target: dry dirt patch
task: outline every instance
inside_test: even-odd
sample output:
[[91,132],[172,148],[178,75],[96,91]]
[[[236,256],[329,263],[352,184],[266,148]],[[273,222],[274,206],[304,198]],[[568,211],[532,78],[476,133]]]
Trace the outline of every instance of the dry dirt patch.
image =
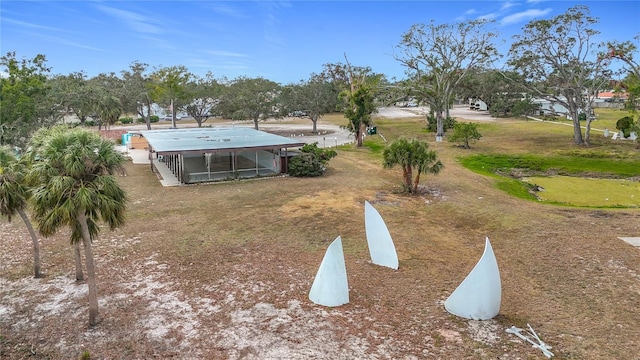
[[[523,327],[529,322],[561,359],[626,359],[640,351],[638,336],[640,285],[640,252],[615,237],[640,233],[639,210],[594,210],[551,207],[511,198],[494,188],[492,180],[466,171],[453,160],[459,149],[439,146],[446,168],[438,177],[427,177],[424,197],[395,196],[393,190],[402,177],[398,170],[384,170],[367,149],[343,151],[331,161],[327,176],[313,179],[279,178],[164,189],[145,165],[128,167],[128,176],[117,179],[131,195],[128,225],[112,233],[105,229],[95,244],[101,323],[93,329],[87,328],[86,285],[74,283],[72,257],[66,232],[42,241],[44,280],[30,278],[30,242],[21,222],[0,223],[0,357],[42,359],[76,358],[86,350],[96,359],[200,358],[213,359],[513,359],[541,358],[540,352],[503,331],[512,325]],[[492,321],[474,322],[456,318],[446,312],[441,304],[469,272],[481,254],[485,236],[490,236],[501,271],[504,295],[500,314]],[[343,236],[350,289],[350,304],[332,309],[313,305],[308,299],[308,291],[328,243],[338,235]],[[401,260],[398,272],[378,267],[369,263],[364,234],[362,201],[371,200],[388,224]]]

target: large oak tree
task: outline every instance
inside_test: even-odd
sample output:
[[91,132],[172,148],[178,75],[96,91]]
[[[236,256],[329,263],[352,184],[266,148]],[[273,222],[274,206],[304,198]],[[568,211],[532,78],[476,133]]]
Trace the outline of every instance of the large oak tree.
[[[602,48],[594,42],[594,38],[599,32],[592,27],[599,21],[590,16],[588,7],[579,5],[569,9],[564,13],[548,20],[534,20],[525,25],[521,34],[514,36],[515,41],[510,47],[508,64],[526,81],[522,82],[533,95],[565,107],[573,121],[574,133],[574,143],[578,145],[589,145],[592,104],[601,86],[609,81],[610,73],[607,68],[607,62],[597,55]],[[586,117],[585,134],[583,138],[580,117]]]
[[441,141],[444,134],[444,120],[457,88],[474,68],[487,66],[499,56],[493,42],[498,34],[487,29],[490,22],[484,19],[454,24],[415,24],[403,35],[401,41],[397,47],[398,53],[394,56],[405,67],[410,79],[409,83],[409,94],[430,107],[430,112],[435,113],[437,121],[436,140]]

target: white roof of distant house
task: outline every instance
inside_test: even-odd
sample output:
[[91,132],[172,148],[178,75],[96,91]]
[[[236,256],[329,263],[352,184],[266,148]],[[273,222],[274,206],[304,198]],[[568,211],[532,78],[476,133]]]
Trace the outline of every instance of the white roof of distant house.
[[234,151],[302,147],[305,143],[285,137],[245,127],[217,127],[213,128],[196,128],[138,131],[148,142],[153,151],[161,154],[194,153],[224,151]]

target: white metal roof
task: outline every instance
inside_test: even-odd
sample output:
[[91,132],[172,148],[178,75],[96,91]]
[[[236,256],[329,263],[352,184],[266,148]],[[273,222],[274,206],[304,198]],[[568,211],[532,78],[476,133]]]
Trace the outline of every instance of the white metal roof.
[[291,139],[246,127],[217,127],[213,128],[188,128],[176,129],[148,130],[139,132],[149,143],[153,150],[158,153],[175,153],[230,150],[237,150],[267,148],[285,148],[298,147],[304,145],[304,143]]

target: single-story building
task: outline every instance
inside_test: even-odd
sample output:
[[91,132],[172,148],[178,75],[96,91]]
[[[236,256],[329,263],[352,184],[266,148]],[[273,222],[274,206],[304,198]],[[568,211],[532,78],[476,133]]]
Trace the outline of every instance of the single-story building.
[[217,128],[192,128],[138,131],[138,134],[148,142],[148,150],[152,171],[156,172],[158,166],[166,166],[176,177],[183,184],[268,176],[273,176],[288,172],[289,149],[302,147],[306,143],[246,127],[219,127]]

